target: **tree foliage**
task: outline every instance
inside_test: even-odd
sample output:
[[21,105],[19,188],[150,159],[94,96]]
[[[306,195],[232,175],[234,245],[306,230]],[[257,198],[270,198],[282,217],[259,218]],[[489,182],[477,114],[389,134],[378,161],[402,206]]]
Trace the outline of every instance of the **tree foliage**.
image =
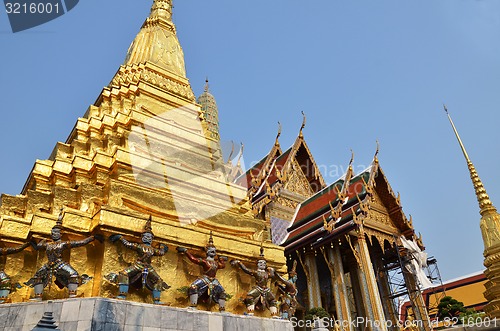
[[446,296],[441,299],[438,305],[438,317],[441,321],[446,318],[450,318],[459,317],[460,314],[466,312],[463,302],[458,301],[450,296]]
[[325,318],[323,317],[329,318],[330,316],[327,311],[323,308],[322,307],[318,307],[316,308],[312,308],[306,311],[305,316],[305,320],[314,320],[315,316],[316,317],[320,319]]

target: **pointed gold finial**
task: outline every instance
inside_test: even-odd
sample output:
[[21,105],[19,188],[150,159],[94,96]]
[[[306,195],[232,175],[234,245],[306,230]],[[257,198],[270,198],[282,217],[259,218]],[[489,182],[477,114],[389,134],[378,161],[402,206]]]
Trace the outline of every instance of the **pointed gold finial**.
[[344,176],[344,181],[340,190],[336,187],[335,187],[337,191],[337,196],[339,200],[340,205],[342,205],[347,201],[350,184],[350,182],[353,176],[353,171],[354,173],[352,166],[354,158],[354,153],[352,149],[351,150],[351,158],[349,162],[348,168]]
[[301,112],[303,116],[303,119],[302,124],[300,130],[299,137],[302,138],[303,138],[303,129],[305,128],[306,122],[306,116],[304,112],[302,110]]
[[231,142],[231,151],[229,156],[226,162],[227,163],[229,163],[232,159],[234,153],[235,147],[234,141],[232,139]]
[[278,131],[275,141],[275,145],[278,146],[279,144],[279,138],[281,134],[282,130],[282,126],[280,122],[278,120]]
[[462,141],[454,124],[449,113],[447,108],[445,104],[443,104],[443,107],[446,113],[454,131],[456,137],[458,141],[467,163],[471,162],[467,152]]
[[240,142],[241,148],[240,147],[240,152],[238,157],[237,166],[240,166],[241,164],[241,159],[243,156],[244,150],[244,146],[243,142]]
[[150,62],[182,78],[186,78],[184,55],[176,35],[176,29],[172,19],[172,0],[155,0],[152,5],[150,14],[142,26],[141,29],[129,48],[124,65],[140,64]]
[[150,19],[155,20],[153,19],[163,20],[171,23],[172,21],[172,0],[154,0],[153,4],[149,18]]
[[496,209],[493,205],[475,168],[472,162],[469,157],[464,145],[461,139],[450,115],[446,106],[444,104],[443,106],[455,134],[467,163],[469,169],[470,175],[476,194],[477,199],[479,203],[480,211],[481,215],[483,215],[489,211],[493,211],[496,212]]
[[343,192],[346,196],[347,195],[347,191],[349,187],[351,178],[352,178],[353,174],[353,170],[352,166],[354,158],[354,153],[352,149],[351,150],[351,157],[345,179],[343,186]]

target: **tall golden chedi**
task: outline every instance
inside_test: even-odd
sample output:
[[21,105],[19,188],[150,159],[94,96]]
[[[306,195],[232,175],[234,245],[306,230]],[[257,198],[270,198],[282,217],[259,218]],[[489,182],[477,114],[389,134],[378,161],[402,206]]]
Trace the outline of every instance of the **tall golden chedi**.
[[[199,271],[190,267],[189,261],[176,253],[174,247],[183,246],[203,253],[211,230],[220,255],[254,264],[262,242],[269,265],[283,271],[285,267],[284,249],[271,243],[265,221],[254,218],[247,196],[247,188],[232,183],[226,176],[226,165],[221,155],[218,132],[208,125],[186,77],[183,52],[176,35],[176,29],[172,21],[172,0],[155,0],[150,13],[130,48],[125,61],[108,86],[104,88],[97,100],[77,122],[66,142],[57,144],[49,160],[37,160],[20,196],[2,195],[0,209],[1,246],[11,247],[26,241],[31,235],[36,239],[47,238],[61,208],[65,210],[62,222],[64,239],[80,239],[92,233],[120,234],[129,239],[139,238],[150,215],[156,244],[163,243],[172,248],[165,256],[153,262],[158,273],[172,288],[162,293],[161,301],[176,306],[188,306],[187,296],[176,290],[190,284],[199,275]],[[67,258],[81,274],[86,273],[94,278],[77,291],[86,297],[94,296],[115,297],[118,289],[102,277],[114,270],[121,270],[134,260],[135,254],[107,241],[103,245],[93,243],[87,246],[73,249]],[[46,258],[29,249],[7,257],[6,270],[14,282],[26,282]],[[230,268],[219,271],[218,277],[228,293],[236,297],[227,304],[228,311],[242,312],[245,307],[236,300],[250,289],[251,279]],[[24,287],[10,296],[13,302],[26,300],[32,295],[31,288]],[[151,302],[149,294],[131,290],[128,300]],[[53,286],[46,293],[44,299],[66,297],[68,293]]]
[[484,295],[488,302],[483,310],[492,318],[500,318],[500,216],[491,201],[464,146],[456,128],[445,105],[444,108],[446,112],[467,163],[468,167],[479,205],[481,217],[480,224],[484,245],[484,266],[487,268],[485,274],[488,279],[485,285],[486,289]]

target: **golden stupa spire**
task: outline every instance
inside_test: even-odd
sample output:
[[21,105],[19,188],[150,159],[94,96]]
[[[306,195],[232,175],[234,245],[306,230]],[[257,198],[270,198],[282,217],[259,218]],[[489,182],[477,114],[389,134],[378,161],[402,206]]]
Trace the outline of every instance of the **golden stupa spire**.
[[447,109],[445,105],[443,105],[446,113],[459,143],[462,151],[466,160],[467,164],[470,174],[471,179],[473,183],[477,199],[479,203],[480,211],[481,215],[485,216],[485,213],[492,212],[496,213],[496,209],[493,205],[475,168],[471,160],[470,159],[462,141]]
[[484,247],[484,260],[483,264],[487,268],[484,273],[489,280],[484,284],[486,289],[484,296],[488,302],[483,309],[489,318],[500,318],[500,289],[500,216],[490,200],[482,182],[479,177],[476,170],[469,157],[445,105],[444,107],[446,112],[466,160],[479,204],[481,217],[480,226]]
[[151,9],[151,13],[149,17],[149,20],[158,20],[165,24],[165,23],[173,26],[172,19],[172,0],[154,0],[154,1],[153,5]]
[[147,18],[138,34],[129,48],[125,62],[125,65],[139,64],[149,62],[158,65],[158,66],[184,78],[186,77],[184,58],[184,54],[177,38],[175,26],[172,21],[172,0],[154,0],[149,17]]

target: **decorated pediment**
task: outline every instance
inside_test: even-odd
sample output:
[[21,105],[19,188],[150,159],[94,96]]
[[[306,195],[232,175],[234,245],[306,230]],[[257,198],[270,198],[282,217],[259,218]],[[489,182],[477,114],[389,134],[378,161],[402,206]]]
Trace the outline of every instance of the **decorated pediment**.
[[312,196],[314,193],[310,183],[307,178],[304,174],[300,166],[297,161],[298,160],[293,160],[292,167],[288,180],[284,186],[285,189],[298,194],[306,198]]

